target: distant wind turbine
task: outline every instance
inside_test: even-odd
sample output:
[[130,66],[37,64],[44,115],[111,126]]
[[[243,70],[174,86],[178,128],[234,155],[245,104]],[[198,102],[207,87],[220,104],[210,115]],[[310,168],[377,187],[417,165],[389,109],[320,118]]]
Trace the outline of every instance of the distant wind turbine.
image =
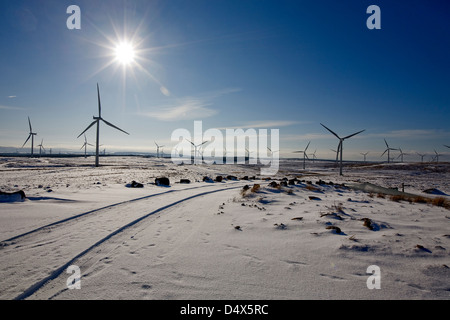
[[421,162],[423,162],[423,159],[426,154],[421,154],[417,153],[421,158]]
[[42,150],[43,148],[45,152],[45,149],[43,145],[43,140],[42,138],[41,144],[38,145],[39,149],[40,147],[39,152],[39,156],[43,155],[42,154]]
[[33,157],[34,151],[34,136],[38,134],[36,133],[34,133],[32,129],[30,118],[28,116],[29,128],[30,130],[29,135],[22,147],[23,148],[30,138],[31,136],[31,157]]
[[442,154],[438,154],[436,150],[434,150],[434,151],[436,155],[433,159],[433,161],[436,160],[436,162],[439,162],[439,156]]
[[450,146],[446,145],[444,145],[445,147],[450,148]]
[[119,128],[105,120],[101,117],[101,103],[100,98],[99,87],[97,83],[98,101],[98,111],[99,113],[98,117],[93,116],[94,121],[76,138],[78,138],[82,135],[95,124],[97,125],[96,142],[96,153],[95,166],[99,168],[99,137],[100,121],[102,121],[109,126],[129,135],[127,132]]
[[310,154],[311,157],[312,155],[313,163],[316,158],[317,160],[316,153],[317,149],[316,151],[315,149],[314,153]]
[[385,143],[387,147],[387,148],[383,153],[381,156],[382,157],[387,151],[388,159],[388,163],[389,163],[391,158],[390,157],[390,151],[393,150],[397,150],[399,149],[390,148],[386,140],[384,138]]
[[159,159],[160,155],[160,148],[162,148],[165,146],[163,145],[158,145],[155,141],[155,145],[157,146],[157,156]]
[[364,162],[366,162],[366,157],[369,152],[365,152],[367,153],[362,153],[360,154],[364,156]]
[[397,159],[401,157],[401,161],[403,164],[403,156],[408,154],[404,153],[403,153],[401,148],[397,149],[400,151],[400,154],[397,158]]
[[87,148],[88,144],[90,146],[95,146],[87,142],[86,134],[85,136],[84,134],[85,141],[83,145],[80,149],[80,150],[84,148],[85,150],[85,159],[87,156]]
[[343,157],[343,144],[344,140],[345,140],[358,134],[366,130],[362,130],[347,136],[342,138],[340,137],[334,132],[330,129],[325,126],[326,125],[321,124],[322,126],[334,135],[339,139],[339,143],[338,145],[337,152],[340,153],[340,173],[338,174],[342,175],[342,169],[343,161],[342,163]]
[[310,143],[309,141],[306,147],[303,151],[295,151],[292,153],[303,153],[303,168],[305,171],[305,167],[306,159],[310,160],[309,159],[307,155],[306,152],[306,151],[308,148],[310,144]]
[[[196,145],[191,141],[187,139],[185,139],[193,145],[195,150],[194,151],[194,162],[195,164],[196,155],[199,154],[198,149],[202,147],[202,145],[208,142],[209,141],[204,141],[200,144]],[[203,159],[203,154],[202,156],[202,161]]]

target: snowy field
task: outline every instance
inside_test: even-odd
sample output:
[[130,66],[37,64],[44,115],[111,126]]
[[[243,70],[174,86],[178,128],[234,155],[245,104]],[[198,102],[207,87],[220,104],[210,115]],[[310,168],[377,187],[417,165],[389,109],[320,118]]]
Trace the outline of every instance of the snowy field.
[[[450,163],[346,164],[342,178],[333,162],[307,161],[305,171],[301,160],[281,160],[279,173],[267,180],[259,175],[260,167],[245,165],[175,165],[168,159],[136,157],[101,157],[99,168],[93,167],[94,158],[0,158],[0,190],[4,192],[24,191],[27,199],[0,197],[0,299],[137,299],[218,299],[295,300],[312,299],[450,299]],[[67,281],[74,273],[67,273],[69,266],[78,266],[81,277],[77,283]],[[169,177],[171,186],[155,186],[156,177]],[[223,181],[202,181],[205,176],[215,179],[222,175]],[[132,180],[142,184],[142,188],[130,188]],[[376,266],[380,272],[368,272],[369,266]],[[179,183],[181,179],[190,179],[190,184]],[[391,188],[404,189],[404,194]],[[81,289],[69,289],[78,284]],[[423,192],[432,188],[435,193]]]

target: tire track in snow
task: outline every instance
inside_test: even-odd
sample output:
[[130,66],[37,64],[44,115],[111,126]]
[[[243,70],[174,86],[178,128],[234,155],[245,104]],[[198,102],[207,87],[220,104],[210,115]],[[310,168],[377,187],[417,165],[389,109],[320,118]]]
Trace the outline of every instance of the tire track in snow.
[[[196,189],[207,188],[213,185],[207,185],[205,186],[201,186],[186,188],[178,190],[171,190],[145,196],[123,201],[91,210],[66,218],[62,219],[40,227],[34,229],[7,239],[0,241],[0,247],[9,245],[8,242],[16,241],[27,236],[31,235],[49,228],[61,225],[67,222],[87,216],[96,213],[119,206],[128,204],[139,201],[148,199],[154,197],[168,194],[176,192],[181,192]],[[230,184],[235,184],[240,182],[231,182]]]
[[[122,226],[111,232],[75,256],[67,262],[53,271],[47,276],[29,287],[20,294],[13,299],[15,300],[23,300],[35,293],[45,285],[59,276],[71,265],[80,258],[118,234],[135,225],[154,214],[162,212],[181,203],[203,196],[213,194],[219,192],[240,188],[242,183],[235,182],[234,184],[238,183],[239,186],[226,187],[220,189],[202,192],[183,198],[165,205],[142,216]],[[191,190],[199,187],[189,188]]]

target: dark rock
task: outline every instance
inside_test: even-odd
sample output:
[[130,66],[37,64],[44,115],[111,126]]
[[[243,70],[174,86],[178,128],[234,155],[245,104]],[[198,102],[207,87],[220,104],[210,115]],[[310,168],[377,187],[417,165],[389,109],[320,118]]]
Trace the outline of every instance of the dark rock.
[[190,182],[190,180],[188,179],[181,179],[180,182],[182,184],[189,184]]
[[143,184],[139,183],[135,181],[132,181],[130,185],[131,188],[142,188],[144,187]]
[[5,202],[24,201],[26,197],[26,196],[23,190],[19,190],[21,191],[11,192],[4,192],[0,191],[0,202]]
[[170,184],[170,182],[168,178],[166,177],[159,177],[161,178],[156,178],[155,180],[155,184],[159,186],[169,186]]
[[216,182],[222,182],[223,177],[221,176],[217,176],[215,179]]

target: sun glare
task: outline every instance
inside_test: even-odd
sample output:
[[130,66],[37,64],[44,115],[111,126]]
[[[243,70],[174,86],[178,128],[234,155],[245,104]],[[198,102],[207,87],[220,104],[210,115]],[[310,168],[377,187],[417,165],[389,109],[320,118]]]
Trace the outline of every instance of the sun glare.
[[117,61],[124,65],[127,65],[133,62],[135,58],[135,51],[133,47],[130,43],[124,42],[122,42],[117,45],[115,49],[115,56]]

